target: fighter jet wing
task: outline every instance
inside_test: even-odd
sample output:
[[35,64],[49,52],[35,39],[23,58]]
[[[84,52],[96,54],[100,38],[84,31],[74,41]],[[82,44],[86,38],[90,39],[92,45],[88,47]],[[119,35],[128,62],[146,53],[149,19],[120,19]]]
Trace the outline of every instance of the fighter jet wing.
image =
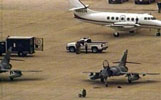
[[120,72],[123,74],[127,74],[125,75],[132,74],[143,75],[143,76],[148,75],[160,75],[160,73],[150,73],[140,72],[142,73],[134,72]]
[[[25,72],[43,72],[40,70],[18,70],[18,71]],[[14,70],[10,70],[13,71],[17,71],[16,69],[12,69]]]
[[98,72],[82,72],[85,73],[100,73]]
[[28,72],[43,72],[40,70],[23,70],[11,69],[13,70],[7,69],[0,69],[0,71],[6,72],[15,71]]

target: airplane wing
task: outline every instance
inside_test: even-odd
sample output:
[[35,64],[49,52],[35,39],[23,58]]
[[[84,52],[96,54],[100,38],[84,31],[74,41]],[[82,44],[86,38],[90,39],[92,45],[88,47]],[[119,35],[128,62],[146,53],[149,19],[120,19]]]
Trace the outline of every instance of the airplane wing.
[[105,25],[110,27],[117,30],[122,31],[134,30],[140,27],[140,25],[134,22],[116,22],[114,23],[109,25]]
[[142,73],[132,72],[121,72],[122,74],[126,74],[127,75],[132,74],[143,75],[143,76],[148,75],[160,75],[160,73],[148,73],[140,72]]
[[89,74],[92,73],[100,73],[98,72],[82,72],[85,73]]

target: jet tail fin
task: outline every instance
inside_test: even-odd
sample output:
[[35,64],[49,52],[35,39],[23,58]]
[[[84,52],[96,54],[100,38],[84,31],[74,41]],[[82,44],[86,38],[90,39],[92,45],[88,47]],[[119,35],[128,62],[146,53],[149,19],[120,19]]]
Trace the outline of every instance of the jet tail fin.
[[80,0],[69,0],[70,7],[71,9],[69,10],[77,10],[87,8],[87,6],[83,4]]
[[12,51],[12,47],[10,47],[7,52],[3,59],[2,59],[1,63],[9,63],[10,61],[10,56]]
[[123,55],[120,61],[119,66],[126,66],[127,59],[128,51],[129,50],[126,50]]

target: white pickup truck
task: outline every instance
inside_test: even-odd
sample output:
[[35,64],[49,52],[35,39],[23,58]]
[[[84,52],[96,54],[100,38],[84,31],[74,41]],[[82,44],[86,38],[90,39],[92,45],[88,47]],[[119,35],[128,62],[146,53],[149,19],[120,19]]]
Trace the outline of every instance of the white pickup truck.
[[[81,51],[85,51],[86,49],[85,45],[86,47],[87,45],[87,48],[88,52],[99,53],[97,52],[102,52],[102,51],[107,49],[108,48],[107,43],[108,42],[91,42],[93,41],[89,38],[83,38],[79,40],[80,44],[80,49]],[[76,42],[70,42],[72,43],[67,43],[66,48],[69,52],[75,52],[76,50]]]

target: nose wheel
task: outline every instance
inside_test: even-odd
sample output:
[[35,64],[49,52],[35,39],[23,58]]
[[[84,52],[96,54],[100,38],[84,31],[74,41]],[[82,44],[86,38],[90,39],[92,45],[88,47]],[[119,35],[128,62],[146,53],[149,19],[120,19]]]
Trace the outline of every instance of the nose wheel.
[[160,29],[158,29],[158,33],[157,31],[156,36],[161,36]]
[[156,36],[160,36],[161,34],[159,31],[158,33],[157,31]]
[[119,37],[119,32],[116,32],[114,33],[113,34],[114,37]]

